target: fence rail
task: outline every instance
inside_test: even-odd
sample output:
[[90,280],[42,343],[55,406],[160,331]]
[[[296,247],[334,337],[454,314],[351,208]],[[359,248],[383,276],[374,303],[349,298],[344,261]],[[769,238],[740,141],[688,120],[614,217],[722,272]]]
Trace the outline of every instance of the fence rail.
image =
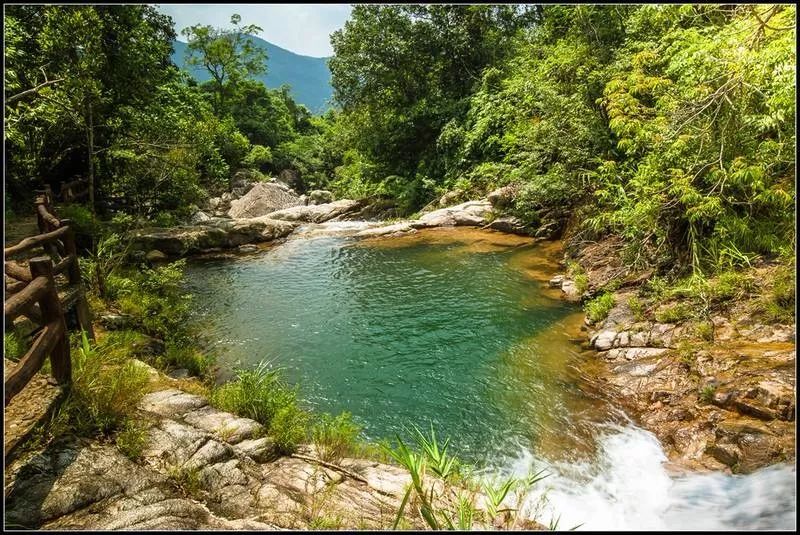
[[[58,220],[50,204],[52,197],[50,189],[37,192],[35,204],[40,234],[25,238],[15,245],[4,248],[5,261],[4,265],[6,297],[4,303],[4,319],[7,329],[18,318],[24,315],[40,327],[36,333],[29,349],[5,378],[5,406],[24,388],[41,368],[45,360],[49,356],[53,376],[60,385],[67,386],[71,383],[71,362],[68,338],[67,313],[74,311],[80,328],[86,331],[90,338],[94,338],[90,314],[81,280],[79,263],[72,226],[69,219]],[[29,259],[27,267],[15,259],[32,252],[44,253]],[[59,279],[66,279],[65,284]]]

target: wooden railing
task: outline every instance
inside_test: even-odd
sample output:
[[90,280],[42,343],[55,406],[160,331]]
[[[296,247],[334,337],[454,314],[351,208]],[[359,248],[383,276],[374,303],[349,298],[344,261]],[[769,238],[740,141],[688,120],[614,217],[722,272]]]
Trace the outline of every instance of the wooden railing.
[[[5,286],[4,319],[7,330],[19,316],[25,316],[40,327],[27,352],[5,378],[5,406],[24,388],[41,367],[46,357],[50,357],[52,373],[60,385],[68,386],[71,380],[71,368],[66,315],[74,310],[79,328],[86,331],[89,337],[94,338],[90,314],[82,284],[74,234],[68,219],[59,220],[53,213],[50,203],[50,191],[39,191],[35,202],[40,234],[25,238],[17,244],[4,249]],[[13,259],[32,254],[37,254],[28,260],[27,267]],[[59,283],[63,278],[67,284]]]

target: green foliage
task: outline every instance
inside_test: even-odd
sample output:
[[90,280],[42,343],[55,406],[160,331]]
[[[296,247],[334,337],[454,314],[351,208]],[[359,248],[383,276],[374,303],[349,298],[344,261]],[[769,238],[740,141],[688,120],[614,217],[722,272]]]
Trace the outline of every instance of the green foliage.
[[356,451],[358,436],[362,428],[352,420],[352,415],[348,412],[344,412],[334,417],[326,413],[320,415],[311,427],[311,437],[319,458],[324,461],[335,463]]
[[108,348],[92,345],[86,337],[86,333],[82,331],[80,345],[72,350],[72,384],[59,416],[62,421],[74,432],[84,436],[107,435],[116,430],[123,429],[134,414],[139,400],[144,394],[148,379],[147,371],[129,358],[125,358]]
[[26,353],[29,347],[29,343],[26,338],[19,336],[18,332],[14,329],[12,329],[4,333],[4,358],[9,360],[16,361]]
[[147,443],[147,436],[146,429],[142,423],[129,419],[123,425],[121,430],[116,433],[115,442],[118,448],[125,456],[134,461],[140,460],[145,447]]
[[716,391],[716,387],[713,385],[707,385],[701,388],[699,396],[701,401],[705,403],[712,403],[714,395]]
[[681,302],[665,306],[656,311],[655,318],[658,322],[667,323],[678,323],[690,318],[694,315],[690,305]]
[[587,318],[594,323],[602,320],[606,318],[608,314],[615,304],[613,293],[604,293],[587,302],[584,307]]
[[306,435],[306,426],[309,420],[309,414],[298,405],[297,388],[292,388],[285,383],[279,369],[269,369],[268,362],[262,362],[255,369],[249,370],[243,369],[237,371],[235,379],[214,389],[210,401],[216,407],[255,420],[264,425],[280,450],[286,453],[293,452]]
[[[504,528],[514,530],[522,515],[520,510],[503,505],[510,493],[514,491],[517,505],[524,503],[525,497],[532,487],[547,476],[543,471],[521,478],[510,477],[498,482],[484,481],[479,484],[465,477],[468,467],[447,452],[450,438],[439,444],[432,426],[429,437],[414,425],[411,430],[417,449],[410,448],[400,437],[396,436],[397,445],[382,444],[385,451],[399,464],[408,470],[411,477],[411,483],[401,502],[392,529],[397,529],[403,519],[406,508],[411,504],[430,529],[469,530],[474,529],[476,521],[492,525],[501,524]],[[476,504],[478,488],[483,491],[485,511],[477,511]]]
[[255,45],[249,36],[258,34],[263,29],[255,24],[240,26],[241,18],[238,14],[233,14],[230,21],[234,28],[227,30],[204,25],[196,25],[183,29],[180,33],[188,39],[186,51],[186,65],[203,67],[211,76],[211,84],[215,95],[214,104],[217,114],[227,111],[227,96],[236,90],[237,84],[248,77],[266,72],[266,52]]
[[627,302],[630,309],[633,314],[636,321],[644,321],[645,317],[645,309],[643,304],[639,298],[635,296],[630,296]]

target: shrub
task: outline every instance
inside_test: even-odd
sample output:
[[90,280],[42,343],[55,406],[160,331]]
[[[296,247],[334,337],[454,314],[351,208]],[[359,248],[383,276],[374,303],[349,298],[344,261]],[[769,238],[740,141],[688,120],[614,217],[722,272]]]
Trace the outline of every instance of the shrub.
[[284,383],[279,369],[268,369],[268,363],[262,361],[257,368],[250,370],[238,370],[235,379],[213,390],[210,402],[217,408],[255,420],[265,426],[280,450],[285,453],[291,453],[305,437],[308,414],[298,406],[297,387],[293,388]]
[[586,304],[584,308],[588,319],[594,323],[605,319],[614,305],[614,296],[610,293],[604,293],[588,302]]
[[706,385],[700,390],[700,394],[699,396],[701,401],[705,403],[712,403],[714,395],[716,391],[716,387],[713,385]]
[[311,428],[311,437],[320,458],[325,461],[332,462],[337,462],[355,451],[357,439],[362,428],[352,420],[352,415],[348,412],[343,412],[334,417],[327,413],[321,415]]
[[714,337],[714,326],[712,322],[708,321],[698,323],[695,327],[695,331],[696,335],[704,340],[708,341],[712,341]]
[[24,338],[19,336],[13,329],[11,332],[6,332],[4,335],[4,358],[16,361],[27,352],[30,343]]

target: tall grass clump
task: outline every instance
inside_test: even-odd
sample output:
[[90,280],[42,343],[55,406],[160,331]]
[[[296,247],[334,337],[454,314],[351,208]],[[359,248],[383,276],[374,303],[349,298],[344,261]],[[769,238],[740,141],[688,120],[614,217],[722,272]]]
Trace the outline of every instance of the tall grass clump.
[[88,339],[85,332],[82,331],[80,344],[72,354],[72,384],[66,401],[60,413],[63,422],[71,431],[83,436],[107,435],[124,428],[135,413],[138,403],[145,392],[148,381],[148,373],[144,368],[110,348],[91,344]]
[[358,437],[362,429],[360,425],[353,421],[352,416],[349,412],[343,412],[336,416],[325,413],[319,416],[311,427],[311,439],[316,448],[317,454],[322,461],[335,463],[358,450]]
[[606,318],[613,307],[615,303],[613,294],[609,293],[605,293],[586,303],[585,308],[586,315],[591,322],[595,323]]
[[268,362],[262,362],[254,369],[239,369],[234,380],[214,389],[211,395],[211,403],[217,408],[255,420],[264,425],[281,453],[292,453],[306,436],[306,426],[309,420],[309,414],[299,406],[297,387],[291,387],[283,379],[280,369],[270,369]]
[[[517,506],[524,503],[527,495],[535,484],[547,476],[541,471],[522,478],[510,477],[493,480],[476,481],[468,476],[470,469],[449,452],[450,441],[439,442],[432,427],[428,436],[417,427],[411,429],[415,448],[408,445],[396,435],[397,446],[393,448],[387,444],[383,446],[391,458],[409,471],[411,482],[401,502],[392,529],[397,529],[407,508],[412,508],[431,530],[453,530],[490,529],[495,527],[512,530],[525,528],[525,513]],[[483,495],[484,508],[479,510],[476,506],[479,494]],[[507,499],[512,496],[517,507],[512,507]]]

